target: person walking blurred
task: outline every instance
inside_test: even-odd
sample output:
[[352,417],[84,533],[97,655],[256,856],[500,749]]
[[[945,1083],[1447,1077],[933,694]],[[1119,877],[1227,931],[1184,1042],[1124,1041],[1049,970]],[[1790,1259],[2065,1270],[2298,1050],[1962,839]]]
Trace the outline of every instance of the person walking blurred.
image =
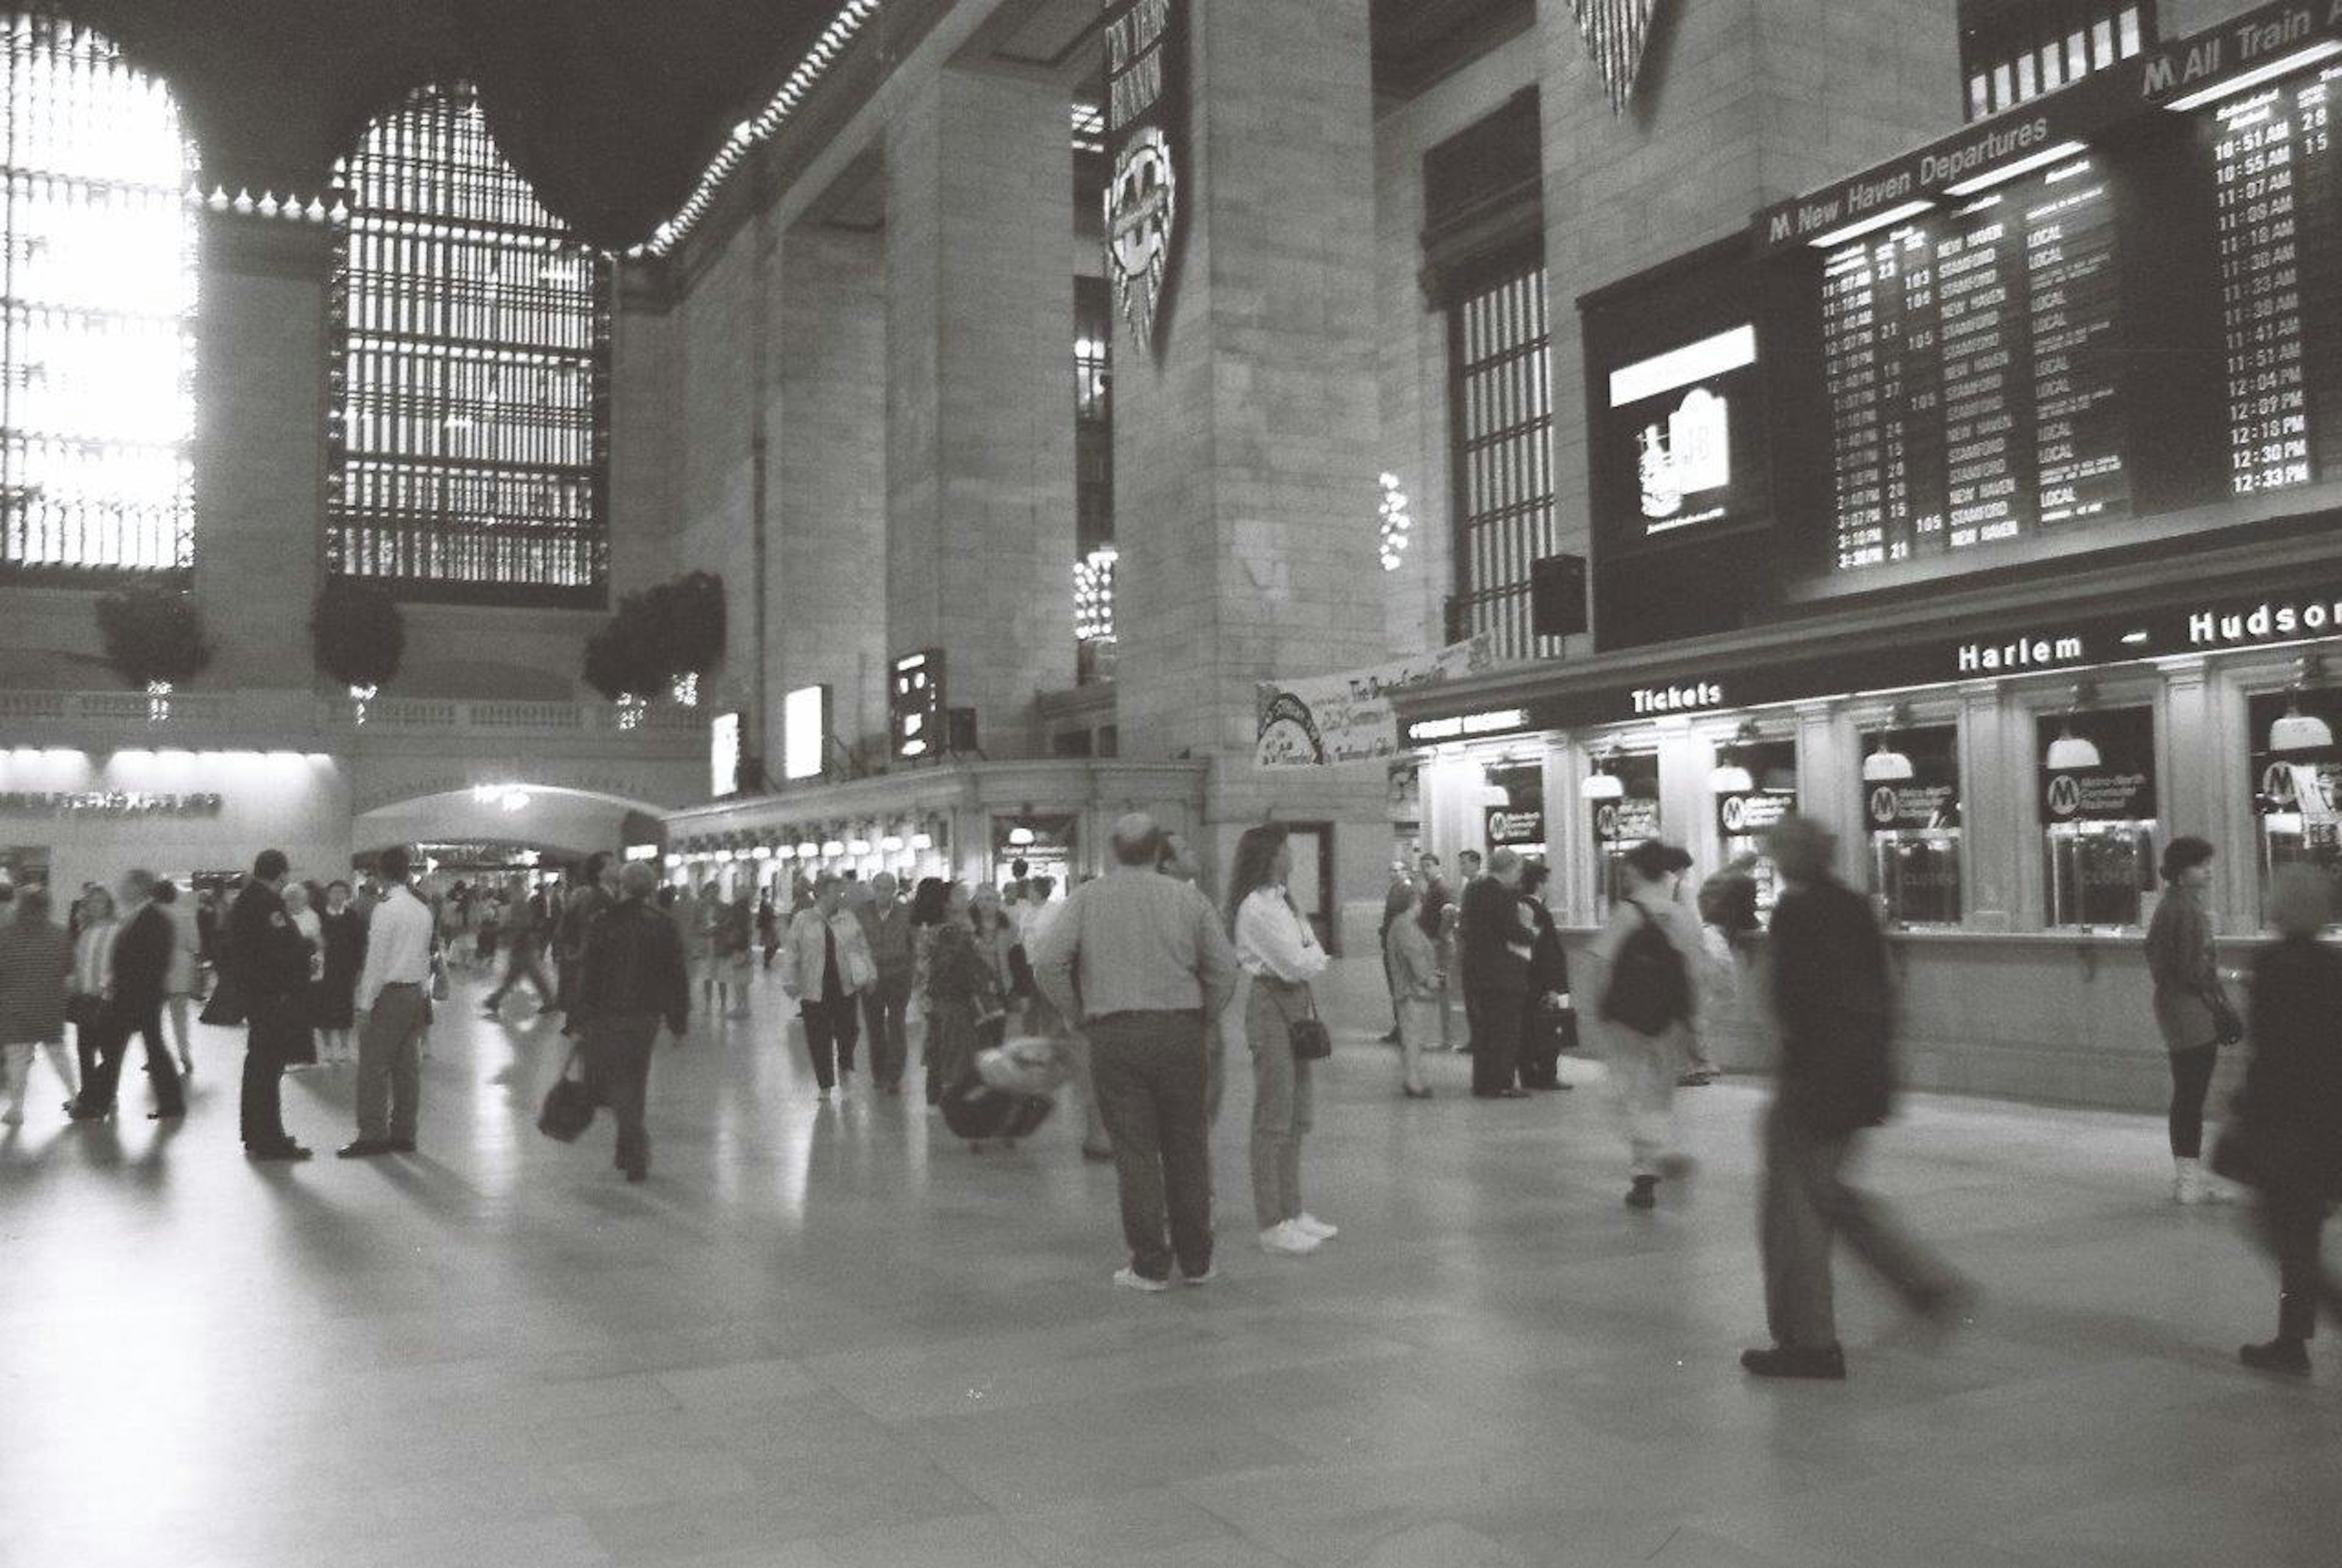
[[355,1139],[336,1151],[339,1158],[353,1159],[415,1152],[420,1106],[422,1040],[429,1021],[435,930],[433,913],[409,885],[410,862],[405,849],[395,845],[382,854],[376,865],[385,891],[368,921],[363,964],[352,999],[358,1030]]
[[[545,972],[542,956],[546,933],[544,901],[541,893],[529,893],[510,901],[501,922],[501,939],[506,953],[504,977],[483,1001],[483,1014],[497,1018],[504,998],[521,980],[526,979],[537,994],[540,1014],[552,1011],[556,991]],[[368,914],[370,905],[361,904],[360,914]]]
[[8,919],[0,924],[0,1073],[5,1073],[5,1109],[0,1112],[0,1125],[21,1125],[35,1055],[45,1054],[66,1090],[69,1104],[79,1096],[80,1080],[64,1044],[66,988],[74,954],[64,929],[52,919],[52,901],[45,885],[33,884],[17,890]]
[[155,879],[148,872],[135,870],[125,874],[121,886],[127,916],[113,934],[106,970],[95,1071],[85,1073],[82,1090],[70,1114],[75,1121],[101,1119],[113,1114],[122,1064],[134,1034],[141,1039],[157,1104],[148,1119],[165,1120],[185,1116],[185,1090],[163,1033],[162,1014],[176,934],[170,919],[155,902]]
[[1830,1253],[1840,1238],[1920,1316],[1941,1324],[1964,1310],[1967,1287],[1898,1228],[1881,1204],[1846,1183],[1844,1173],[1862,1132],[1887,1121],[1893,1105],[1893,995],[1887,944],[1867,900],[1838,881],[1830,868],[1836,839],[1817,823],[1792,815],[1769,833],[1766,847],[1786,885],[1771,923],[1772,997],[1778,1016],[1782,1052],[1777,1093],[1767,1119],[1760,1237],[1771,1347],[1744,1352],[1743,1368],[1761,1377],[1843,1379],[1847,1369],[1835,1323]]
[[192,1000],[199,991],[201,980],[200,937],[191,901],[182,899],[175,884],[166,877],[156,883],[154,901],[172,924],[174,943],[165,980],[165,1014],[183,1080],[195,1073],[191,1047],[190,1015]]
[[1250,1152],[1253,1192],[1261,1250],[1282,1256],[1306,1256],[1339,1232],[1307,1211],[1301,1193],[1302,1145],[1314,1123],[1314,1064],[1296,1054],[1293,1024],[1316,1014],[1310,984],[1325,973],[1330,961],[1287,892],[1293,864],[1288,829],[1274,822],[1246,829],[1236,844],[1228,885],[1231,934],[1245,987],[1242,1016],[1254,1066],[1255,1095]]
[[633,861],[620,871],[620,899],[588,932],[576,1004],[586,1084],[596,1102],[611,1108],[616,1125],[616,1164],[631,1183],[646,1180],[651,1152],[646,1120],[647,1081],[657,1028],[663,1021],[678,1042],[687,1032],[691,1001],[690,977],[681,939],[673,921],[651,901],[657,875],[649,864]]
[[2227,1202],[2229,1194],[2217,1183],[2207,1179],[2201,1165],[2205,1106],[2221,1046],[2241,1039],[2242,1023],[2228,996],[2217,962],[2212,924],[2205,905],[2215,853],[2212,844],[2198,836],[2182,835],[2167,845],[2160,871],[2167,888],[2152,916],[2146,938],[2146,954],[2154,985],[2153,1010],[2168,1059],[2173,1085],[2167,1128],[2174,1164],[2173,1201],[2180,1205]]
[[2320,1312],[2342,1323],[2342,1277],[2321,1263],[2321,1232],[2335,1200],[2342,1194],[2342,956],[2320,940],[2322,930],[2337,917],[2335,884],[2323,870],[2297,864],[2280,868],[2272,883],[2267,917],[2279,940],[2256,954],[2248,994],[2247,1038],[2252,1048],[2229,1138],[2243,1154],[2246,1175],[2257,1191],[2255,1216],[2258,1236],[2277,1264],[2280,1286],[2277,1333],[2271,1341],[2242,1346],[2240,1360],[2254,1369],[2303,1377],[2311,1371],[2307,1348]]
[[312,1153],[287,1134],[281,1114],[281,1081],[285,1066],[308,1051],[308,1030],[301,997],[310,979],[306,946],[286,913],[280,890],[288,879],[288,863],[283,852],[271,848],[255,856],[253,872],[227,916],[225,954],[230,980],[245,1007],[247,1034],[239,1116],[241,1138],[251,1158],[261,1161],[308,1160]]
[[1691,859],[1680,847],[1650,839],[1635,845],[1620,860],[1621,895],[1587,956],[1598,978],[1599,1017],[1612,1094],[1627,1135],[1632,1169],[1627,1205],[1643,1210],[1654,1207],[1660,1181],[1689,1171],[1675,1121],[1674,1097],[1684,1058],[1683,1034],[1696,1025],[1696,992],[1692,977],[1702,949],[1696,925],[1677,897],[1679,879]]
[[927,1050],[932,1070],[946,1093],[974,1074],[976,1058],[984,1050],[1002,1044],[1006,1024],[1006,1003],[995,957],[977,940],[972,899],[965,884],[955,883],[946,889],[945,918],[936,928],[927,967]]
[[1127,1263],[1113,1276],[1115,1283],[1145,1293],[1167,1290],[1175,1263],[1189,1285],[1203,1285],[1216,1277],[1213,1257],[1206,1030],[1226,1009],[1238,982],[1235,952],[1205,897],[1190,884],[1161,873],[1162,838],[1152,817],[1135,812],[1116,820],[1110,837],[1115,870],[1073,891],[1062,910],[1039,931],[1031,958],[1037,988],[1090,1043],[1093,1073],[1112,1145]]
[[[106,1046],[113,943],[119,928],[113,894],[94,883],[85,884],[67,927],[74,958],[67,985],[66,1017],[74,1027],[79,1081],[85,1092],[98,1074],[100,1062]],[[78,1094],[75,1103],[66,1106],[69,1115],[80,1102]]]

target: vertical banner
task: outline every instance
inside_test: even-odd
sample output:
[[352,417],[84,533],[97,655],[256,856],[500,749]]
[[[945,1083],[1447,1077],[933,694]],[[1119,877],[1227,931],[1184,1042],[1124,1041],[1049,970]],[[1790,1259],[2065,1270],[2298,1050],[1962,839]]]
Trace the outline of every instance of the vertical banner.
[[1185,234],[1190,102],[1190,0],[1105,0],[1106,148],[1110,171],[1103,214],[1107,275],[1113,285],[1118,309],[1140,340],[1159,355]]
[[1659,0],[1572,0],[1573,8],[1584,43],[1606,85],[1614,114],[1622,115],[1636,85]]

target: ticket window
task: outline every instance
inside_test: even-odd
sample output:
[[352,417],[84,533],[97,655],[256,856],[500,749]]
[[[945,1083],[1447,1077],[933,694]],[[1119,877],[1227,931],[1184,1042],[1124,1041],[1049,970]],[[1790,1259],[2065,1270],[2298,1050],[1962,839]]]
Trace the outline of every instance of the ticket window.
[[2155,891],[2157,794],[2153,714],[2145,707],[2041,715],[2037,724],[2038,801],[2046,853],[2047,924],[2054,928],[2135,928],[2144,925],[2147,899]]
[[2342,688],[2323,688],[2256,696],[2247,704],[2253,749],[2252,770],[2260,867],[2264,889],[2276,870],[2295,864],[2309,864],[2335,879],[2338,916],[2342,916]]
[[[1624,857],[1638,844],[1661,836],[1658,761],[1656,753],[1635,753],[1608,757],[1597,764],[1597,772],[1583,789],[1590,815],[1595,846],[1596,912],[1604,916],[1625,892]],[[1615,784],[1600,784],[1594,781],[1606,776],[1616,780]]]
[[1078,858],[1078,817],[1067,813],[995,819],[993,825],[994,847],[992,882],[1004,889],[1016,880],[1016,868],[1021,861],[1027,877],[1050,877],[1058,897],[1070,886]]
[[1745,771],[1749,788],[1719,790],[1716,797],[1718,834],[1723,861],[1727,866],[1746,861],[1756,884],[1758,914],[1768,917],[1779,896],[1777,873],[1764,851],[1764,835],[1798,808],[1795,742],[1746,742],[1727,748],[1729,764]]
[[1946,725],[1878,731],[1864,736],[1862,775],[1868,833],[1871,890],[1887,922],[1905,927],[1957,926],[1963,919],[1961,792],[1957,728]]

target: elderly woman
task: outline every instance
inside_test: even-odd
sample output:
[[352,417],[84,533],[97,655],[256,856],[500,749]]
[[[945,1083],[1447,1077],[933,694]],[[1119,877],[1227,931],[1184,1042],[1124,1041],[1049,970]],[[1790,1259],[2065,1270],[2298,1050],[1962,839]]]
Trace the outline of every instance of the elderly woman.
[[2154,984],[2154,1014],[2168,1056],[2173,1087],[2168,1116],[2168,1135],[2174,1164],[2174,1201],[2182,1205],[2227,1201],[2226,1191],[2205,1178],[2200,1161],[2206,1101],[2221,1044],[2235,1043],[2240,1030],[2217,966],[2212,925],[2204,904],[2210,880],[2214,846],[2200,837],[2180,836],[2167,845],[2160,870],[2168,890],[2157,906],[2146,936],[2146,956]]
[[63,1044],[66,983],[74,954],[64,930],[51,919],[51,897],[45,887],[35,885],[19,891],[10,920],[0,925],[0,1078],[5,1078],[6,1109],[0,1113],[0,1125],[21,1125],[33,1058],[44,1052],[71,1097],[78,1097],[78,1078]]
[[2336,915],[2333,884],[2321,872],[2298,864],[2280,870],[2272,887],[2267,917],[2279,940],[2258,954],[2254,964],[2247,1034],[2252,1052],[2238,1104],[2236,1138],[2245,1155],[2242,1174],[2258,1187],[2257,1226],[2280,1271],[2277,1337],[2239,1351],[2244,1364],[2261,1370],[2302,1376],[2311,1370],[2307,1348],[2319,1308],[2342,1323],[2342,1280],[2320,1265],[2321,1232],[2329,1205],[2342,1192],[2342,957],[2319,941],[2319,933]]

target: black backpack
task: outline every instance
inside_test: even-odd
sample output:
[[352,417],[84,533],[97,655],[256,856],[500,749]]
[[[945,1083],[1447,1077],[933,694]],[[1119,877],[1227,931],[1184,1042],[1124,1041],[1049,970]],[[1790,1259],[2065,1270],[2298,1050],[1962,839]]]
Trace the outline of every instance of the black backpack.
[[1636,905],[1641,921],[1626,936],[1615,954],[1601,1006],[1601,1017],[1646,1035],[1658,1035],[1676,1022],[1688,1018],[1691,1011],[1690,980],[1680,953],[1648,912]]

